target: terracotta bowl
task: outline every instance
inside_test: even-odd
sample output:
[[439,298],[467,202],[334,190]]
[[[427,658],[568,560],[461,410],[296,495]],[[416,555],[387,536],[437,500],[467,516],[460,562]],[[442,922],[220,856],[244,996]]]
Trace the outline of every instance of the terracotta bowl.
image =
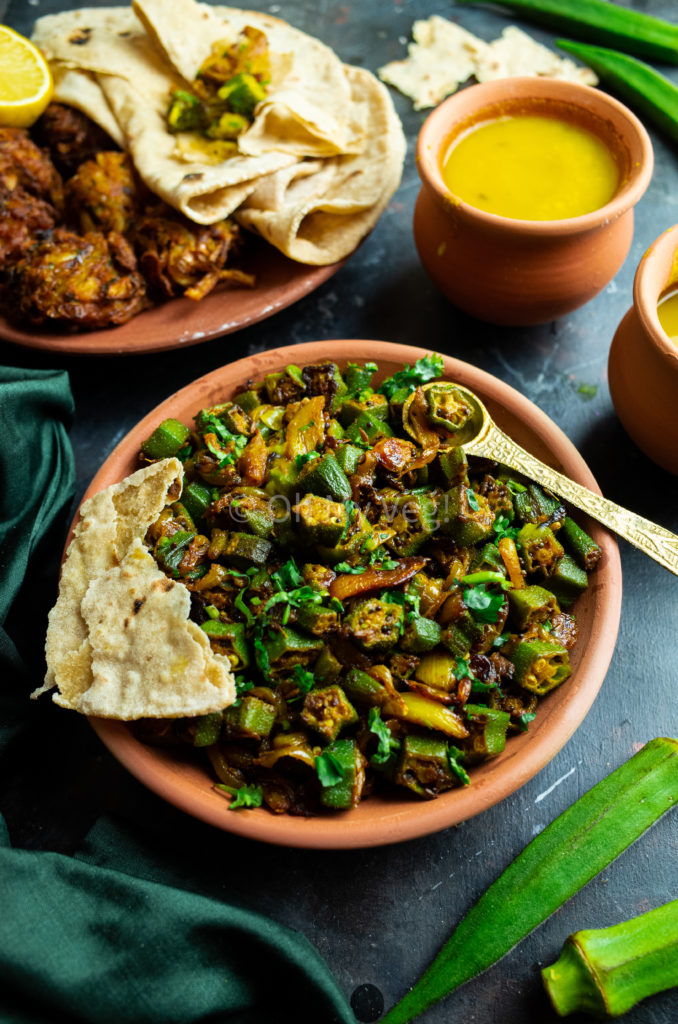
[[619,418],[632,439],[651,459],[671,473],[678,474],[678,345],[666,336],[660,324],[657,313],[657,300],[670,286],[678,284],[678,224],[662,234],[651,246],[639,264],[634,280],[633,305],[625,315],[615,334],[609,354],[608,373],[611,396]]
[[[604,550],[602,562],[576,609],[581,639],[573,653],[573,677],[542,702],[528,733],[511,738],[503,755],[473,770],[472,785],[451,791],[432,801],[418,801],[407,796],[371,797],[353,811],[308,818],[277,816],[264,809],[229,811],[227,803],[213,788],[213,780],[197,759],[182,759],[170,749],[147,746],[137,740],[124,722],[92,719],[92,726],[115,757],[149,788],[179,808],[215,826],[255,839],[289,846],[330,849],[364,847],[392,843],[438,831],[476,815],[515,791],[545,766],[564,745],[586,715],[602,683],[615,645],[621,606],[621,567],[616,543],[606,530],[578,516]],[[427,353],[417,348],[366,340],[333,340],[298,345],[258,354],[213,371],[174,394],[146,416],[118,445],[92,480],[86,498],[134,471],[140,443],[163,418],[174,417],[188,423],[201,408],[226,400],[250,378],[259,379],[294,362],[302,365],[331,358],[344,365],[349,361],[376,360],[381,380]],[[445,357],[445,376],[476,390],[500,425],[524,447],[584,485],[597,490],[596,482],[575,447],[549,418],[520,394],[497,379],[465,363]]]
[[[653,153],[649,136],[639,120],[626,107],[601,91],[569,82],[525,76],[485,83],[462,90],[439,105],[425,122],[419,134],[416,158],[422,185],[414,213],[414,236],[422,263],[437,286],[451,302],[477,318],[496,324],[525,325],[547,322],[581,306],[602,290],[620,268],[629,250],[633,232],[633,208],[647,188],[653,171]],[[531,221],[507,218],[476,209],[452,194],[442,179],[442,164],[452,138],[479,121],[516,112],[564,114],[601,135],[616,153],[624,170],[623,182],[611,201],[596,211],[578,217],[548,221]]]

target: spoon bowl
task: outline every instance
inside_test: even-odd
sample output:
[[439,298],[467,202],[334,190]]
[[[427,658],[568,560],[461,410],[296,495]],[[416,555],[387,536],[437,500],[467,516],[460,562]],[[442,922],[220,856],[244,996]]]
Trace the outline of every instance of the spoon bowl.
[[[520,446],[499,428],[478,396],[471,390],[455,382],[446,381],[425,384],[410,395],[403,405],[403,427],[424,449],[441,444],[441,440],[451,447],[462,447],[466,453],[496,461],[527,476],[603,524],[678,576],[678,536],[650,521],[589,490],[548,466]],[[446,420],[437,412],[444,408],[454,419]]]

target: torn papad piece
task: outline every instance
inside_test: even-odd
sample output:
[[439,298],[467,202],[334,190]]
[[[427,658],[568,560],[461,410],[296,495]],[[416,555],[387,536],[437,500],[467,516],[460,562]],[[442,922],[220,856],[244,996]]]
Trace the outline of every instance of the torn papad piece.
[[409,44],[407,58],[389,63],[379,69],[378,74],[383,81],[395,87],[414,101],[414,109],[420,109],[435,106],[454,91],[475,72],[476,59],[488,48],[488,44],[453,22],[434,14],[428,19],[415,21],[412,28],[413,42]]
[[[206,635],[189,619],[190,595],[184,586],[166,578],[142,543],[147,531],[168,503],[179,498],[184,468],[175,457],[149,465],[83,502],[80,518],[62,568],[58,599],[49,616],[46,646],[48,670],[44,686],[32,693],[32,698],[56,686],[55,702],[83,713],[122,719],[207,713],[228,706],[236,696],[229,660],[212,653]],[[186,674],[177,680],[175,668],[185,664]],[[166,700],[161,711],[158,695],[165,689]],[[129,610],[135,621],[124,625]],[[117,611],[111,602],[117,599],[122,603]],[[134,669],[135,657],[144,671]]]
[[567,58],[562,58],[515,26],[508,26],[497,40],[487,43],[446,19],[433,15],[429,19],[415,22],[412,30],[414,42],[409,44],[407,59],[391,62],[378,70],[379,77],[412,99],[416,110],[435,106],[447,96],[455,92],[460,84],[474,76],[479,82],[522,75],[552,77],[593,85],[599,81],[591,69],[578,66]]
[[309,161],[279,172],[260,182],[234,216],[243,226],[256,231],[291,258],[307,264],[322,265],[334,262],[349,254],[374,226],[397,188],[401,178],[406,146],[402,128],[387,91],[370,72],[346,65],[344,71],[355,95],[364,97],[372,130],[364,151],[357,155],[338,157],[322,161]]
[[160,569],[140,539],[136,538],[128,554],[119,567],[112,568],[92,581],[82,602],[81,610],[86,627],[91,656],[92,682],[75,705],[65,699],[63,694],[54,696],[55,703],[98,717],[121,719],[191,717],[219,711],[233,703],[235,696],[235,683],[228,658],[212,652],[208,637],[190,618],[190,593],[182,583],[169,579]]
[[481,82],[523,75],[555,78],[595,86],[598,81],[596,74],[589,68],[577,65],[569,58],[562,58],[515,26],[508,26],[503,31],[501,36],[490,44],[478,55],[474,75]]

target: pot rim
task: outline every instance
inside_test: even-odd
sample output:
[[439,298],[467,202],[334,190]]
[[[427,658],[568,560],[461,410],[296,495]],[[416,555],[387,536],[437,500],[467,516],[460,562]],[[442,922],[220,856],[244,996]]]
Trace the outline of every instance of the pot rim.
[[[542,77],[519,76],[511,78],[491,81],[468,87],[447,98],[432,111],[420,129],[416,147],[416,164],[423,185],[431,189],[442,206],[490,230],[546,238],[583,233],[605,226],[631,209],[640,199],[650,183],[654,166],[654,154],[649,134],[639,119],[622,103],[598,89],[572,82]],[[631,159],[628,180],[608,203],[598,209],[577,217],[543,221],[509,218],[478,209],[452,193],[444,183],[441,171],[441,152],[456,123],[482,110],[506,101],[530,98],[566,102],[602,119],[614,114],[615,128],[632,155],[633,148],[639,149],[640,159]],[[457,107],[461,108],[461,117],[456,115]]]
[[[660,324],[657,308],[659,298],[672,283],[678,288],[678,223],[666,230],[651,244],[638,265],[634,279],[633,290],[633,304],[646,336],[659,356],[670,363],[672,372],[678,371],[678,345],[667,336]],[[662,282],[657,289],[657,278]]]

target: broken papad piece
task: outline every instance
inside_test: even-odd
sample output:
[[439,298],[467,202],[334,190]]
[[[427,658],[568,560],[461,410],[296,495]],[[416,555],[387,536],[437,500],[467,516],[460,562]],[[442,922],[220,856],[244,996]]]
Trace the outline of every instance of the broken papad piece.
[[[234,702],[235,684],[228,657],[212,653],[208,637],[200,627],[189,619],[190,593],[181,582],[171,580],[161,570],[138,537],[123,563],[92,580],[81,606],[91,654],[92,683],[80,696],[76,710],[99,717],[122,719],[191,717],[219,711]],[[73,707],[57,694],[54,701],[62,706]]]
[[[142,544],[147,531],[166,505],[179,497],[184,469],[175,457],[149,465],[82,503],[81,516],[63,564],[57,602],[50,613],[46,643],[47,671],[45,684],[30,696],[35,697],[56,686],[55,703],[84,713],[123,719],[142,717],[171,717],[172,712],[138,712],[141,705],[138,688],[134,687],[133,658],[145,665],[145,646],[156,647],[169,666],[186,659],[188,692],[177,683],[177,693],[167,693],[167,706],[176,707],[183,701],[192,714],[227,706],[234,700],[234,685],[228,660],[212,654],[206,637],[196,625],[188,621],[190,601],[187,589],[166,578]],[[127,652],[116,673],[111,671],[92,602],[96,593],[103,613],[105,600],[115,591],[122,601],[126,587],[135,589],[132,608],[146,596],[139,590],[140,581],[149,586],[159,581],[169,585],[170,599],[154,593],[142,625],[119,637],[119,647]],[[157,679],[144,676],[141,685],[153,693],[165,685],[169,677],[164,669]],[[169,647],[164,651],[159,643],[167,644],[160,605],[174,624]],[[117,632],[124,631],[125,613],[117,616]],[[128,567],[123,581],[117,579],[121,567]],[[148,706],[157,707],[157,699],[154,695]],[[138,580],[134,580],[134,570],[141,566]],[[131,571],[127,562],[134,551]],[[114,612],[109,606],[108,612],[114,622]],[[116,637],[114,625],[109,637]]]

